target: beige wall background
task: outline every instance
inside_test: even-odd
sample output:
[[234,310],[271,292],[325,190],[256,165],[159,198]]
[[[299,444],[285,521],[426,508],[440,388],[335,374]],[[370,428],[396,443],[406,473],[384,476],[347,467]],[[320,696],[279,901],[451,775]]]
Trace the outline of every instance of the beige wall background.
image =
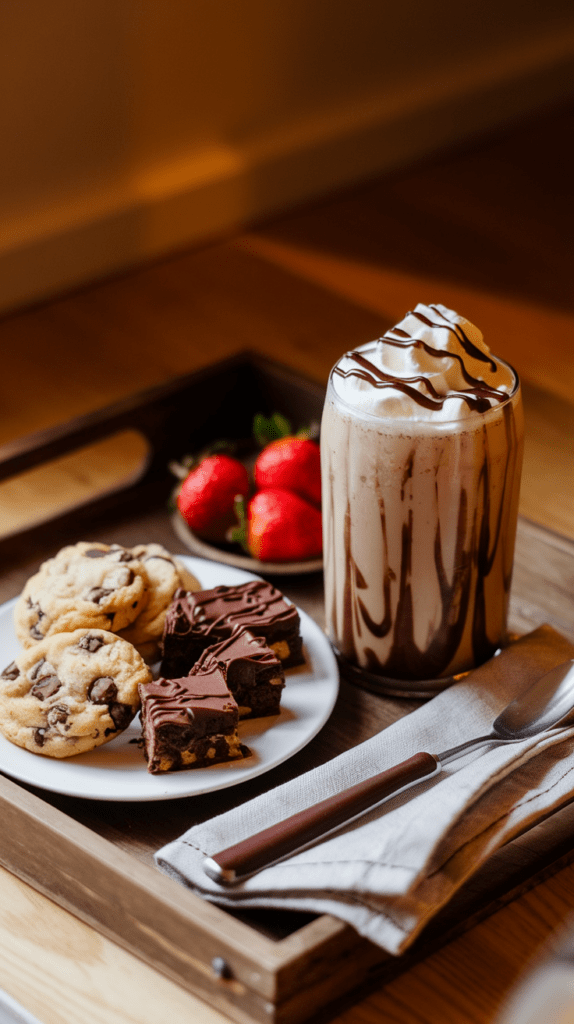
[[154,0],[21,0],[3,6],[0,34],[0,310],[6,310],[138,263],[172,249],[209,239],[309,198],[375,174],[574,95],[574,8],[570,0],[426,0]]

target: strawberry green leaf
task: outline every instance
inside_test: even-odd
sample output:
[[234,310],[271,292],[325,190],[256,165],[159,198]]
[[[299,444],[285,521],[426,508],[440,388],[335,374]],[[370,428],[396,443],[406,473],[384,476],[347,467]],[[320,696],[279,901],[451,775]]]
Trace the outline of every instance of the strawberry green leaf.
[[253,435],[257,443],[260,447],[264,447],[270,442],[291,435],[291,425],[288,419],[278,412],[274,412],[269,419],[260,413],[255,414],[253,422]]

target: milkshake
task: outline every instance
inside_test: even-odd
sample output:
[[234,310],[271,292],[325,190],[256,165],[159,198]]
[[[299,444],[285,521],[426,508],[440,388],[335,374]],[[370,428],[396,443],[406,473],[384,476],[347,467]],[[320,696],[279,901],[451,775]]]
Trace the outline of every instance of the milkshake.
[[492,355],[475,325],[442,305],[420,305],[380,339],[345,354],[331,372],[321,429],[325,587],[327,631],[344,664],[360,670],[390,692],[420,694],[437,692],[455,675],[485,662],[505,640],[523,449],[523,421],[519,381],[514,369]]

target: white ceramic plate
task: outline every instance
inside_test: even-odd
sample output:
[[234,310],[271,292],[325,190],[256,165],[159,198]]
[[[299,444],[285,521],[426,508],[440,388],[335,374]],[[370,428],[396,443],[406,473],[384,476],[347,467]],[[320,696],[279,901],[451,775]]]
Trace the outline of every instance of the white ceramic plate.
[[263,562],[243,554],[227,551],[200,539],[187,525],[178,511],[172,514],[172,525],[177,536],[195,556],[210,559],[235,567],[245,569],[251,572],[273,575],[297,575],[320,571],[323,567],[323,561],[322,557],[293,562]]
[[[337,697],[339,681],[337,665],[329,643],[322,631],[306,613],[300,611],[306,665],[287,670],[280,715],[240,722],[239,729],[241,740],[252,750],[252,756],[246,759],[200,769],[185,770],[163,775],[150,775],[140,749],[133,741],[140,736],[139,715],[127,730],[115,739],[91,752],[60,760],[34,754],[12,744],[0,734],[0,771],[30,785],[62,794],[96,800],[123,801],[149,801],[182,798],[232,786],[264,773],[292,756],[310,742],[329,717]],[[254,577],[252,573],[188,556],[178,556],[198,579],[203,589],[246,582]],[[13,599],[0,607],[0,671],[14,659],[21,649],[13,631]]]

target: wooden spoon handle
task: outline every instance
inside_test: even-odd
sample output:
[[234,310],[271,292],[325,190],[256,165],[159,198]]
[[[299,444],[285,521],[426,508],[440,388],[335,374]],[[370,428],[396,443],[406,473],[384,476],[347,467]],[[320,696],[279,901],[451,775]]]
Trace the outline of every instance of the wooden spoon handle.
[[301,811],[204,860],[204,869],[210,877],[221,884],[233,885],[249,875],[309,845],[393,795],[439,772],[441,768],[438,758],[428,753],[420,752],[401,763]]

